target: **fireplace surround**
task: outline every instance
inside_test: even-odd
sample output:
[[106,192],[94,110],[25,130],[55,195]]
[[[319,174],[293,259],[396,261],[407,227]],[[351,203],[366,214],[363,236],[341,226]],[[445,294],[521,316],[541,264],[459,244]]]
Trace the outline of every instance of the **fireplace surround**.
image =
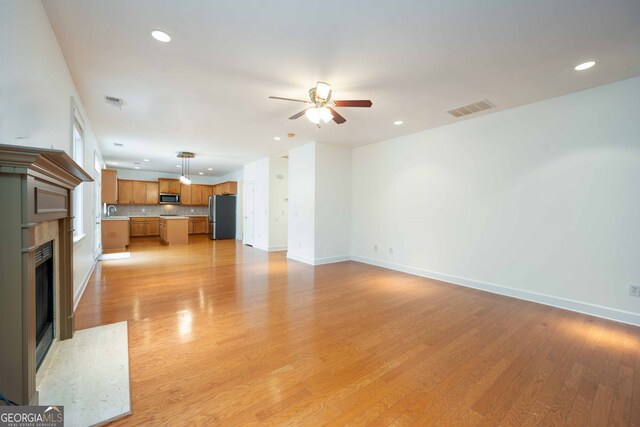
[[[0,199],[2,203],[0,214],[0,324],[4,325],[0,330],[0,391],[10,399],[22,405],[39,403],[36,388],[36,346],[38,332],[47,333],[49,326],[54,331],[55,337],[60,340],[70,339],[73,335],[73,243],[72,190],[82,182],[92,182],[92,178],[63,151],[19,146],[0,145]],[[47,293],[47,319],[37,318],[37,297],[36,278],[40,264],[35,257],[43,244],[48,244],[53,256],[47,274],[51,282]],[[51,323],[40,331],[35,330],[40,323]]]

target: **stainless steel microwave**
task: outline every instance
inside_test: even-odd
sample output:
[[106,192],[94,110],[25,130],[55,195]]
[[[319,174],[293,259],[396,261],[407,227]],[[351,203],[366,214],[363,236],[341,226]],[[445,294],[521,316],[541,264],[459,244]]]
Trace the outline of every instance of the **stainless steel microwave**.
[[180,195],[178,194],[172,194],[160,193],[159,196],[159,204],[180,204]]

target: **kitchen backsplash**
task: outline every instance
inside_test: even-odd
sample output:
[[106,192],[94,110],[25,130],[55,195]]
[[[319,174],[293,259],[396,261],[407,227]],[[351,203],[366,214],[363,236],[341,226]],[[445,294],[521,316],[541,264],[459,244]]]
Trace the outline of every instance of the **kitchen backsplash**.
[[[208,215],[208,206],[191,206],[169,205],[115,205],[117,210],[117,211],[111,215],[120,216],[154,216],[171,214],[184,216],[195,215]],[[106,216],[103,211],[103,217]]]

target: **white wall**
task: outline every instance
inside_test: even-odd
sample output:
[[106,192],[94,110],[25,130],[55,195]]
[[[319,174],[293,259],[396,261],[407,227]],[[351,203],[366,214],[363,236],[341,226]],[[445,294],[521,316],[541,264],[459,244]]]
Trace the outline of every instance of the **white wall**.
[[640,320],[640,299],[628,296],[628,284],[640,282],[640,190],[640,78],[635,78],[355,149],[353,153],[352,250],[355,259],[510,295],[638,324]]
[[287,249],[288,235],[288,158],[270,158],[269,163],[269,250],[283,250]]
[[[254,183],[254,222],[253,233],[254,235],[253,246],[260,249],[265,250],[269,250],[269,158],[266,158],[244,165],[244,183]],[[245,197],[249,197],[249,193],[245,193]],[[244,200],[245,206],[248,201]]]
[[236,240],[243,240],[244,210],[243,212],[244,204],[244,168],[239,170],[225,175],[218,178],[219,182],[236,181],[237,183],[236,208]]
[[[4,144],[60,149],[71,155],[71,97],[74,97],[85,125],[84,133],[85,139],[84,168],[94,179],[94,152],[102,160],[92,128],[75,87],[61,51],[40,1],[0,1],[0,142]],[[84,218],[83,225],[85,237],[74,245],[74,293],[77,302],[94,264],[94,222],[93,218],[94,204],[93,183],[83,184],[84,208]]]
[[287,257],[311,264],[315,262],[315,143],[311,143],[290,150],[288,167],[289,175],[289,191],[288,250]]
[[350,259],[351,199],[351,155],[352,149],[320,143],[316,143],[315,168],[315,264],[319,264]]
[[350,259],[350,236],[351,206],[350,202],[351,188],[351,149],[315,142],[289,150],[289,238],[288,257],[296,260],[315,265],[346,260]]

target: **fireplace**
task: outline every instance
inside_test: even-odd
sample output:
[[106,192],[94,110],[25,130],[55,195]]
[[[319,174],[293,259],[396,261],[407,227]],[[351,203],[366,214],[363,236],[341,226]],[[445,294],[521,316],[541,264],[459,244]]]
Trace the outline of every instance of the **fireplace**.
[[54,336],[54,266],[53,241],[50,241],[39,247],[35,252],[35,282],[36,288],[35,292],[36,326],[36,370],[40,367],[45,356],[52,344]]
[[21,405],[37,405],[36,370],[43,362],[47,351],[56,340],[65,340],[73,337],[73,209],[72,190],[82,182],[91,182],[92,178],[63,151],[40,148],[0,145],[0,198],[3,202],[0,212],[0,309],[0,374],[0,393]]

